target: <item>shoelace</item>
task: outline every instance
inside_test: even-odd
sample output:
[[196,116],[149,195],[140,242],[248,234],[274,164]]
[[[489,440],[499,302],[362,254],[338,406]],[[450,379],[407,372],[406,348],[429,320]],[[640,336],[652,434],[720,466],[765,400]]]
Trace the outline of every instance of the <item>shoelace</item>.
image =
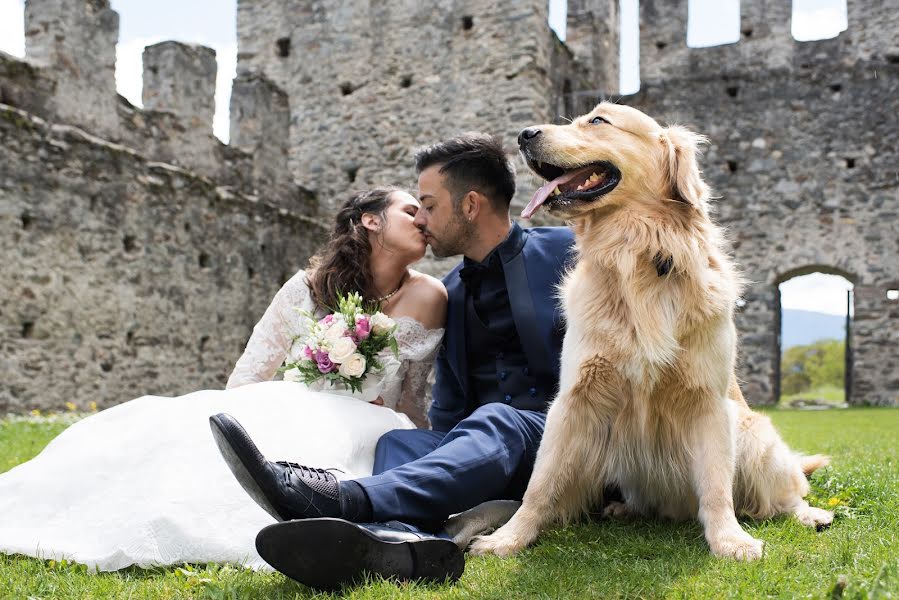
[[336,476],[331,472],[334,471],[344,473],[342,470],[334,468],[323,469],[307,467],[294,462],[282,461],[278,461],[275,463],[287,467],[288,471],[300,480],[307,479],[314,479],[327,482],[336,482]]

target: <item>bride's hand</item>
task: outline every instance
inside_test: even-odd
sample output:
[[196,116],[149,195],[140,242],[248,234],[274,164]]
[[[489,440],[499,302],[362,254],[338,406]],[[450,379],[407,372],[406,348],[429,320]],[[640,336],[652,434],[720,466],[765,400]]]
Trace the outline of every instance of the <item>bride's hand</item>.
[[384,401],[382,397],[378,396],[376,399],[371,401],[370,403],[376,405],[380,406],[384,406]]

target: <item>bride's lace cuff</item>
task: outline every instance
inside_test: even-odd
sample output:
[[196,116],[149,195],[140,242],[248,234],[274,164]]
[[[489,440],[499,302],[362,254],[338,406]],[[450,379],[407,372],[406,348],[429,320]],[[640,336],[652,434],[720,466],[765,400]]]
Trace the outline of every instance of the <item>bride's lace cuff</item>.
[[227,382],[226,389],[271,380],[289,352],[293,340],[301,335],[300,327],[302,320],[295,309],[312,310],[312,301],[305,280],[305,272],[301,270],[285,283],[276,295],[260,320],[255,326],[244,352],[238,361]]
[[399,402],[397,406],[397,411],[405,413],[419,428],[431,428],[427,417],[428,409],[430,405],[430,386],[433,381],[431,377],[434,367],[434,362],[442,335],[437,338],[437,343],[430,352],[419,360],[409,361],[404,378]]

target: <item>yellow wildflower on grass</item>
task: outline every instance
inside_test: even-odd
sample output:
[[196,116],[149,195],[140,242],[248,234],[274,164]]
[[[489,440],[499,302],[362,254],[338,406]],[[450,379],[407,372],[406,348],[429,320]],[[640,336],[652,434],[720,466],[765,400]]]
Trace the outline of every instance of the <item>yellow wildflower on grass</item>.
[[34,409],[30,411],[30,413],[31,415],[37,417],[41,416],[41,411],[38,409]]
[[841,502],[840,498],[834,497],[828,501],[828,506],[833,507],[839,505]]
[[97,404],[95,401],[91,401],[89,404],[89,406],[90,410],[96,412],[97,410]]
[[77,408],[76,404],[73,403],[69,401],[65,403],[66,408],[70,411],[75,411]]

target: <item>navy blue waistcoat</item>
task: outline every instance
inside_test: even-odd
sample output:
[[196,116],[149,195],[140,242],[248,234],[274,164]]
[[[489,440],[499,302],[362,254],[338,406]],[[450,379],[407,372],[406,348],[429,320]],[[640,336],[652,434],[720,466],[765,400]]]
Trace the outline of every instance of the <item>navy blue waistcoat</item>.
[[[474,342],[466,329],[466,290],[459,276],[460,264],[443,279],[448,295],[446,331],[436,362],[436,382],[432,391],[432,404],[429,415],[433,430],[447,432],[480,405],[477,399],[497,398],[516,408],[528,410],[544,410],[557,391],[562,340],[564,336],[564,321],[557,299],[557,287],[574,258],[572,230],[562,227],[524,229],[525,241],[520,252],[503,258],[503,270],[516,329],[526,356],[529,377],[539,382],[530,393],[497,396],[498,383],[470,377],[467,354],[480,348],[469,347]],[[490,389],[472,390],[471,385],[496,386]]]

